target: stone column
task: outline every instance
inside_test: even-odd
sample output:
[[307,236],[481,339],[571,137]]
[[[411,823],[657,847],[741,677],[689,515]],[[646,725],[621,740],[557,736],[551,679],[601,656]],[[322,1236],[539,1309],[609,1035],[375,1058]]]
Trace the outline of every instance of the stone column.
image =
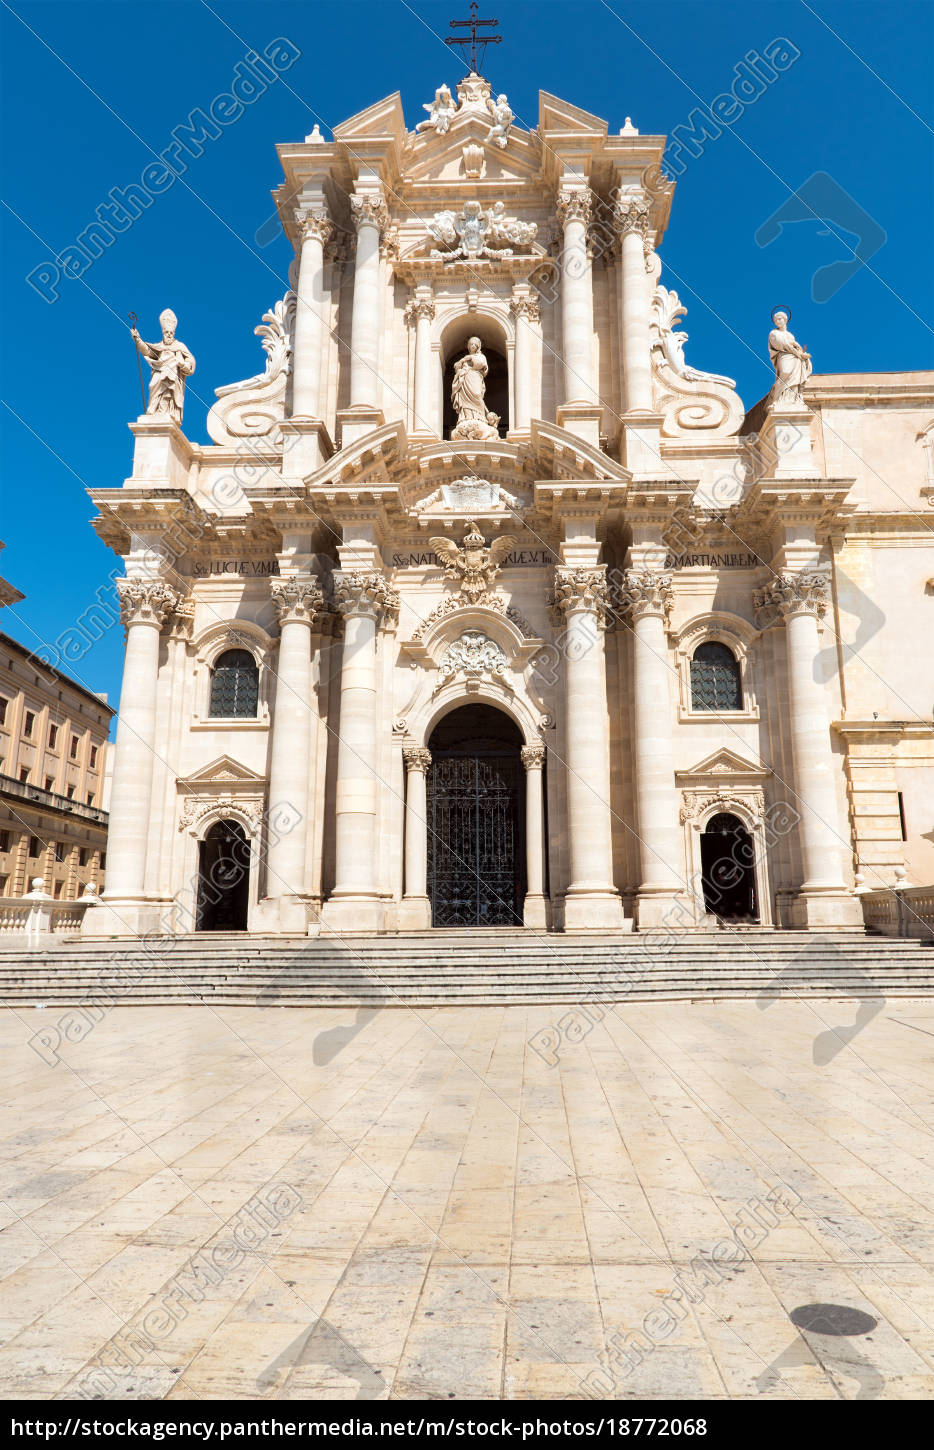
[[641,193],[619,196],[614,209],[614,220],[620,240],[620,348],[624,411],[652,412],[653,405],[650,351],[650,292],[646,273],[645,256],[648,245],[649,212],[648,201]]
[[340,684],[340,708],[335,817],[336,847],[335,885],[323,913],[325,922],[339,931],[378,931],[383,925],[384,907],[377,890],[378,703],[377,682],[377,629],[383,617],[398,612],[398,595],[379,571],[361,572],[352,571],[335,574],[335,603],[345,619]]
[[116,582],[127,636],[120,708],[118,715],[109,819],[105,902],[127,917],[123,930],[134,933],[140,923],[122,908],[127,905],[142,906],[144,899],[147,850],[151,832],[153,764],[158,745],[155,734],[161,625],[176,606],[180,596],[160,580],[128,578]]
[[792,908],[793,925],[807,928],[863,925],[860,904],[844,881],[842,857],[845,840],[840,828],[829,727],[823,688],[817,676],[816,662],[819,646],[818,622],[827,609],[830,582],[823,573],[804,572],[790,576],[778,576],[754,596],[760,624],[767,625],[784,618],[786,632],[787,676],[795,794],[793,805],[799,814],[798,839],[804,878]]
[[543,771],[545,752],[544,744],[537,743],[522,748],[521,755],[526,774],[526,893],[523,911],[524,926],[545,929],[547,925],[546,899],[544,893]]
[[322,415],[320,401],[322,360],[326,355],[327,332],[324,309],[324,248],[335,229],[325,211],[298,207],[296,217],[302,236],[296,303],[292,369],[293,403],[293,416],[319,419]]
[[628,570],[620,590],[621,604],[629,609],[633,636],[633,695],[635,788],[640,856],[640,884],[637,900],[637,923],[640,929],[656,927],[672,920],[672,911],[683,882],[682,849],[674,774],[669,660],[665,620],[671,604],[671,575],[649,570]]
[[431,344],[431,323],[435,315],[435,305],[429,288],[417,287],[405,313],[410,322],[414,322],[415,331],[414,424],[413,433],[437,435],[441,430],[435,427],[435,391],[433,385],[433,364]]
[[540,306],[537,298],[532,295],[527,284],[513,290],[510,309],[515,322],[514,373],[513,387],[514,409],[511,431],[528,432],[530,428],[532,412],[532,325],[538,322],[540,315]]
[[562,338],[565,377],[565,403],[593,404],[593,305],[592,270],[587,248],[587,231],[593,213],[589,189],[565,189],[558,194],[556,215],[563,230],[563,244],[560,258],[561,268]]
[[426,748],[415,746],[403,746],[403,757],[406,769],[404,879],[404,894],[400,916],[400,926],[404,929],[425,929],[431,926],[431,906],[427,891],[427,772],[431,764],[431,754]]
[[613,882],[608,712],[606,698],[603,633],[606,607],[605,566],[555,568],[555,603],[567,618],[563,642],[565,678],[566,756],[570,879],[565,898],[565,929],[574,930],[623,926],[622,902]]
[[280,622],[277,680],[271,734],[266,852],[266,898],[278,903],[273,908],[265,904],[260,915],[264,929],[304,931],[308,926],[307,909],[301,898],[307,895],[306,850],[311,823],[307,820],[309,781],[315,708],[312,686],[311,632],[323,601],[317,581],[307,576],[285,576],[271,580],[271,594]]
[[351,206],[356,229],[356,250],[351,323],[350,407],[377,411],[379,395],[379,342],[381,317],[379,284],[380,272],[380,233],[388,222],[387,209],[378,195],[360,194],[351,197]]

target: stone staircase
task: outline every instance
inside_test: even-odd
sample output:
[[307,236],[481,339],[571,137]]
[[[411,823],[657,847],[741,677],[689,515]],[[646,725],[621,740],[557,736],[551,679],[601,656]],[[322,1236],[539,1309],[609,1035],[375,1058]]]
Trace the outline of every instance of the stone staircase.
[[921,942],[870,936],[860,932],[801,933],[747,929],[681,936],[664,942],[650,936],[605,934],[569,935],[503,930],[457,930],[368,937],[274,939],[216,934],[157,939],[147,950],[134,940],[105,942],[76,939],[33,948],[6,940],[0,948],[0,1005],[66,1007],[91,999],[115,1005],[211,1004],[229,1006],[421,1006],[734,999],[782,993],[820,997],[917,996],[934,993],[934,948]]

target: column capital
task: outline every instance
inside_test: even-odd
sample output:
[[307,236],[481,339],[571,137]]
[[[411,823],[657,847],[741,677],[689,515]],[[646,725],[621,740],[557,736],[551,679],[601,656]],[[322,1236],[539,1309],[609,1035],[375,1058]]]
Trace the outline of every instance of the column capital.
[[397,617],[399,608],[399,595],[380,572],[342,571],[334,575],[334,603],[344,617],[358,615],[379,620]]
[[593,567],[555,567],[554,606],[566,614],[583,611],[597,614],[598,622],[603,623],[607,609],[606,566],[601,565]]
[[511,296],[509,309],[513,318],[517,320],[521,318],[532,324],[540,321],[541,311],[539,298],[531,293],[514,290]]
[[335,227],[327,212],[321,209],[308,208],[300,206],[294,212],[295,220],[301,234],[302,240],[314,239],[320,241],[322,246],[326,246],[335,232]]
[[825,614],[829,603],[830,583],[827,574],[810,571],[790,576],[776,575],[774,579],[753,594],[758,626],[765,628],[777,622],[780,617],[785,620],[791,617],[804,614],[819,619]]
[[649,247],[649,202],[644,194],[637,192],[618,194],[613,209],[613,224],[618,236],[622,238],[631,233],[640,234],[645,248]]
[[162,580],[135,578],[126,578],[116,581],[123,623],[127,626],[143,623],[161,628],[165,619],[177,606],[180,596]]
[[426,773],[433,760],[430,752],[426,747],[412,746],[403,746],[403,758],[407,772],[413,772]]
[[281,577],[272,579],[270,583],[272,599],[278,614],[280,626],[286,623],[299,622],[312,625],[323,603],[323,597],[317,580],[298,577]]
[[411,325],[423,320],[432,321],[436,314],[436,307],[433,298],[416,296],[409,300],[405,308],[404,317],[405,321]]
[[673,595],[671,574],[650,570],[631,570],[625,570],[618,587],[618,595],[621,609],[629,611],[634,621],[646,617],[666,618],[671,606]]
[[171,613],[168,634],[170,639],[181,640],[187,642],[192,635],[195,611],[195,601],[190,596],[184,599],[180,599]]
[[569,222],[579,221],[589,226],[593,213],[592,197],[589,188],[563,188],[558,191],[556,199],[556,214],[562,230]]
[[545,758],[545,746],[541,743],[535,743],[522,747],[520,752],[523,765],[527,771],[534,770],[540,770],[543,766]]
[[381,232],[389,226],[389,213],[381,195],[374,193],[351,194],[350,201],[352,217],[357,230],[366,225],[377,227]]

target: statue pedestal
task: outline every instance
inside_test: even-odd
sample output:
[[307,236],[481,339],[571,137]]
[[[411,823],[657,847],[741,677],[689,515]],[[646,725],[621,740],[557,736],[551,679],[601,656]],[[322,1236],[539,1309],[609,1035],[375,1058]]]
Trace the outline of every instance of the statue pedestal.
[[125,481],[124,487],[161,486],[189,490],[190,465],[194,450],[177,423],[167,414],[144,415],[128,425],[135,439],[132,476]]
[[334,445],[325,425],[320,419],[295,416],[279,423],[279,433],[283,444],[282,475],[284,481],[302,480],[318,470],[334,453]]
[[768,410],[759,432],[760,456],[765,464],[764,475],[777,479],[817,478],[821,475],[813,456],[811,440],[811,424],[814,414],[802,404],[798,406],[772,406]]
[[600,449],[600,428],[603,410],[599,404],[592,404],[585,402],[570,402],[557,406],[556,419],[559,425],[594,449]]
[[340,447],[346,448],[364,436],[383,426],[385,419],[381,410],[359,405],[338,411],[337,420],[340,432]]
[[635,475],[645,475],[657,478],[662,471],[661,450],[661,427],[664,420],[663,415],[653,413],[632,411],[622,416],[621,463]]

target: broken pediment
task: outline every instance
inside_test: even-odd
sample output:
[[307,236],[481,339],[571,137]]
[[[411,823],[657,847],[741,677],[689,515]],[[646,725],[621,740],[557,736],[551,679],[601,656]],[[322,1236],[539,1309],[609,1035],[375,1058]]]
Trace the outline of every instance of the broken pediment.
[[390,141],[402,146],[405,135],[405,127],[401,96],[397,91],[361,111],[333,128],[334,141],[349,143],[371,140]]
[[549,93],[541,91],[539,97],[539,129],[543,135],[554,136],[557,132],[563,137],[577,137],[598,139],[607,136],[609,122],[589,112]]

